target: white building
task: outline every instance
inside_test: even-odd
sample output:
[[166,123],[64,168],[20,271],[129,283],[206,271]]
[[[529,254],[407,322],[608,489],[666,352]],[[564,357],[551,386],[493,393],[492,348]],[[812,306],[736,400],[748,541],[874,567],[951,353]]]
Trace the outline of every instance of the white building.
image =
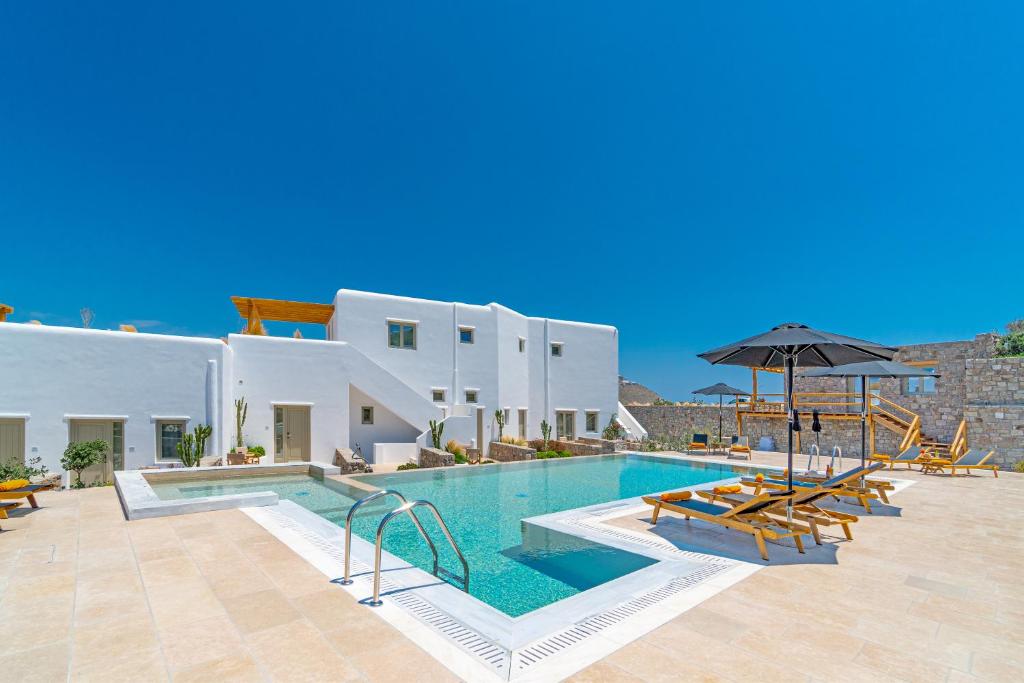
[[106,472],[94,471],[90,478],[110,477],[110,470],[174,464],[179,436],[202,423],[214,427],[206,453],[220,457],[236,443],[234,401],[244,397],[249,409],[242,436],[246,445],[265,447],[267,461],[310,460],[331,461],[337,448],[357,446],[371,463],[415,460],[419,446],[429,442],[428,421],[443,420],[444,436],[478,448],[497,438],[496,408],[506,415],[505,433],[538,439],[542,420],[547,420],[562,438],[597,437],[620,408],[618,398],[618,330],[609,326],[527,317],[497,304],[480,306],[340,290],[331,306],[255,299],[235,299],[252,332],[262,329],[261,318],[325,322],[327,341],[240,334],[221,340],[0,322],[0,457],[30,460],[38,456],[51,471],[60,470],[59,460],[69,440],[102,438],[113,445]]

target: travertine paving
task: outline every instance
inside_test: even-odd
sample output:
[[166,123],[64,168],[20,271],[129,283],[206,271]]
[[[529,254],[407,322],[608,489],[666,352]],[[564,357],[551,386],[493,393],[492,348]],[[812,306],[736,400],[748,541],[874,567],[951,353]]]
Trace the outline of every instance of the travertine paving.
[[[1,524],[0,543],[0,678],[5,681],[240,681],[453,680],[449,671],[237,510],[127,523],[112,488],[41,494],[39,511],[23,508]],[[769,546],[774,563],[573,677],[578,681],[798,680],[1015,681],[1024,679],[1024,476],[1007,473],[953,479],[900,472],[899,477],[917,480],[875,516],[863,516],[851,544],[831,537],[826,563],[812,551],[803,563],[792,548]],[[663,517],[657,532],[665,538],[693,541],[683,520]],[[635,514],[614,523],[648,533],[648,517]],[[755,454],[755,461],[780,464],[778,454]]]

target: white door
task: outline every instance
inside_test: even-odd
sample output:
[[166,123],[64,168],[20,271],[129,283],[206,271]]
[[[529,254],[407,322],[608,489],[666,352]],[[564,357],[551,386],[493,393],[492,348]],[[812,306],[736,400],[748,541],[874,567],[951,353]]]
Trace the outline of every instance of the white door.
[[556,414],[556,439],[563,440],[571,441],[575,439],[575,411],[558,411]]
[[275,406],[275,462],[283,462],[310,461],[310,406]]
[[[120,437],[122,426],[121,422],[94,420],[72,420],[70,426],[70,442],[101,440],[107,443],[106,460],[83,471],[80,478],[85,485],[113,482],[113,470],[122,469],[123,465],[119,462],[120,450]],[[74,481],[74,473],[71,480]]]
[[0,422],[0,462],[9,462],[25,464],[25,419],[16,419],[2,418]]

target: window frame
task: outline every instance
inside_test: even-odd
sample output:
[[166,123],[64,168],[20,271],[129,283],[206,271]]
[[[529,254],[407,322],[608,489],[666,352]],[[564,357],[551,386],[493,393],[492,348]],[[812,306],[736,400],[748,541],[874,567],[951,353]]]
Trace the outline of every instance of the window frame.
[[519,336],[518,339],[518,349],[519,353],[524,353],[526,349],[526,338]]
[[[902,396],[911,397],[921,397],[934,396],[938,393],[937,384],[937,377],[934,376],[940,366],[938,360],[925,360],[923,361],[906,361],[905,364],[914,367],[931,369],[932,376],[912,377],[903,378],[900,383],[900,392]],[[921,390],[915,391],[911,390],[911,382],[918,382],[922,388],[929,379],[932,387],[931,391],[925,391]]]
[[[585,433],[600,433],[600,411],[594,410],[585,410]],[[590,429],[590,421],[593,417],[594,424],[594,428]]]
[[[462,325],[458,325],[458,331],[459,343],[470,345],[475,344],[475,327]],[[468,342],[463,335],[468,333]]]
[[550,353],[551,357],[555,357],[559,358],[564,357],[564,343],[560,342],[550,342]]
[[[418,323],[415,321],[388,318],[386,321],[386,340],[388,349],[407,350],[416,350],[418,343]],[[398,326],[398,345],[392,345],[392,332],[391,327],[394,325]],[[412,345],[405,345],[407,332],[411,329]]]
[[[177,453],[176,447],[172,457],[164,457],[163,452],[163,443],[164,438],[163,431],[163,425],[180,425],[179,439],[177,443],[181,443],[182,438],[187,432],[188,421],[179,419],[159,419],[155,420],[156,440],[156,461],[161,462],[180,462],[180,457]],[[112,451],[114,451],[116,444],[111,444]],[[120,437],[123,443],[123,428]],[[117,439],[117,435],[115,435],[115,440]]]
[[[465,403],[468,405],[479,404],[479,390],[471,389],[465,389],[464,392]],[[472,394],[473,398],[474,399],[470,400],[470,395]]]
[[[360,406],[361,425],[373,425],[374,423],[375,415],[374,406]],[[367,415],[369,418],[367,421]]]
[[[446,390],[443,388],[432,388],[431,391],[432,398],[432,402],[437,403],[446,403]],[[437,398],[437,394],[440,394],[440,398]]]

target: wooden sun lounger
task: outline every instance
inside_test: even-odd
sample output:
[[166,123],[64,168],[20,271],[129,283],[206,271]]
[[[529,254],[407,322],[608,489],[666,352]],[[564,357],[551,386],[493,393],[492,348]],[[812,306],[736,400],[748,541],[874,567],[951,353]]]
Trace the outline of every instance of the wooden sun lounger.
[[9,501],[0,503],[0,519],[7,519],[9,511],[21,505],[21,501]]
[[[882,462],[874,462],[872,464],[852,469],[828,479],[819,478],[815,479],[794,476],[794,486],[803,488],[826,487],[839,487],[830,495],[855,498],[868,513],[872,513],[870,504],[871,500],[881,498],[884,502],[889,503],[884,490],[895,488],[888,482],[880,482],[876,480],[865,480],[865,484],[860,484],[857,480],[884,467]],[[755,495],[761,493],[763,489],[774,490],[788,490],[788,483],[784,478],[772,479],[766,478],[761,482],[752,477],[743,477],[740,483],[753,487]],[[870,484],[885,486],[876,493]]]
[[54,484],[31,484],[27,486],[7,491],[0,491],[0,500],[15,500],[23,498],[27,499],[31,507],[35,508],[39,507],[34,494],[43,491],[49,490],[54,488]]
[[[796,492],[792,507],[792,518],[808,523],[816,544],[821,545],[819,526],[840,525],[848,541],[853,539],[850,524],[860,520],[856,515],[821,508],[816,503],[822,499],[836,495],[836,490],[840,487],[819,487]],[[710,502],[723,502],[733,506],[746,503],[756,495],[743,493],[717,494],[712,490],[701,490],[696,493]],[[766,513],[781,516],[787,516],[787,503],[782,503],[766,510]]]
[[943,472],[948,469],[951,476],[955,476],[957,469],[965,470],[969,474],[971,469],[991,470],[997,479],[999,466],[985,463],[995,454],[994,449],[986,452],[981,449],[970,449],[954,462],[946,459],[932,459],[923,465],[922,472],[931,474]]
[[884,464],[888,464],[890,470],[894,470],[894,465],[899,464],[906,464],[908,469],[912,469],[911,465],[918,464],[924,464],[932,458],[925,449],[915,445],[909,447],[895,458],[885,454],[875,454],[869,457],[874,461],[879,461]]
[[695,451],[699,451],[705,453],[705,454],[709,452],[709,438],[707,434],[700,434],[698,433],[693,435],[693,440],[688,444],[687,452],[691,453]]
[[784,538],[793,538],[799,553],[805,553],[801,535],[811,533],[810,528],[791,522],[774,519],[765,514],[766,509],[791,498],[793,494],[764,493],[754,497],[745,503],[730,507],[693,499],[674,501],[662,501],[660,497],[644,496],[642,500],[654,508],[652,514],[651,523],[656,526],[661,510],[669,510],[681,514],[688,520],[692,518],[733,529],[753,536],[761,556],[764,560],[769,561],[766,544],[766,540],[776,540]]

